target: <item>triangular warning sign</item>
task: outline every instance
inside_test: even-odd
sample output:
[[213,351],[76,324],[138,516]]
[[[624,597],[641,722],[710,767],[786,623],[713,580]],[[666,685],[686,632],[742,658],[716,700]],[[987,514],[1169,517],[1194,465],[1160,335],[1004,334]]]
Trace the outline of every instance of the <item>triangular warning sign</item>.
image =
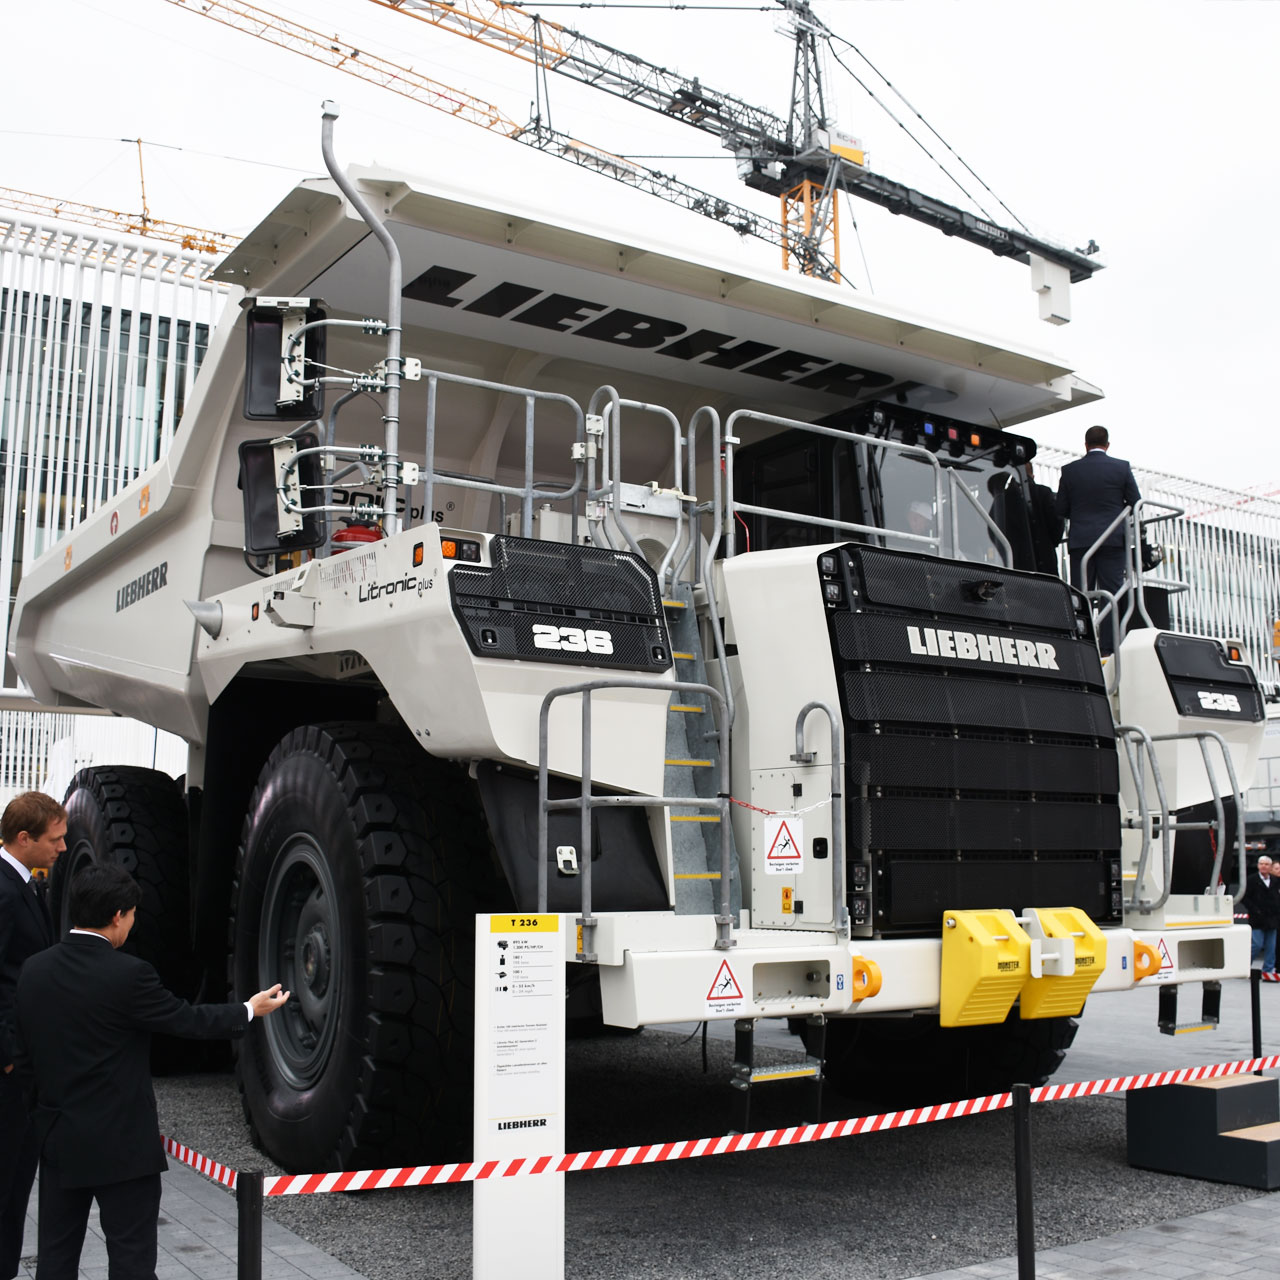
[[1160,938],[1157,950],[1161,958],[1160,970],[1170,969],[1174,968],[1171,956],[1164,939]]
[[785,820],[780,823],[766,856],[766,861],[774,863],[785,862],[799,862],[803,859],[800,850]]
[[717,972],[706,997],[708,1001],[730,1001],[743,999],[743,993],[726,959],[721,964]]

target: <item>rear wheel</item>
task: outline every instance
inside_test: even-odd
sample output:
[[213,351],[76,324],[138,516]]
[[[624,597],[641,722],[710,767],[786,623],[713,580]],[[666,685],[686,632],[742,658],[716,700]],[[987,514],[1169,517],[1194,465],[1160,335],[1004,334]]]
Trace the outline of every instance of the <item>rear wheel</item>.
[[291,732],[270,755],[251,800],[240,851],[231,936],[233,990],[243,996],[278,981],[293,993],[289,1003],[237,1045],[237,1069],[246,1114],[258,1144],[285,1167],[307,1170],[381,1166],[456,1155],[470,1140],[471,1058],[475,912],[503,905],[484,819],[472,784],[460,770],[432,759],[402,730],[362,723],[304,727]]
[[941,1027],[936,1015],[897,1019],[860,1017],[830,1020],[827,1025],[826,1079],[840,1093],[896,1108],[922,1105],[1005,1092],[1015,1083],[1044,1084],[1060,1066],[1079,1026],[1075,1018],[1021,1019],[1016,1008],[1002,1024],[953,1028]]
[[[73,778],[64,801],[69,816],[65,850],[54,865],[50,880],[51,911],[60,937],[75,924],[70,912],[70,884],[79,870],[94,863],[119,865],[133,876],[142,891],[135,924],[123,949],[151,963],[166,988],[183,998],[193,997],[198,974],[191,946],[187,816],[182,791],[173,779],[159,771],[127,766],[86,767]],[[159,1072],[194,1069],[205,1061],[206,1045],[157,1035],[152,1044],[152,1068]]]

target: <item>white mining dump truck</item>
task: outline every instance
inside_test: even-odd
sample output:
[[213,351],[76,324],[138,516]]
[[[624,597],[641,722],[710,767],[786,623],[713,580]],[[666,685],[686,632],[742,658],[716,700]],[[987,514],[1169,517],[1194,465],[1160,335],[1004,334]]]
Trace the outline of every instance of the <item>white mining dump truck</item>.
[[[1227,646],[1150,627],[1129,629],[1118,661],[1100,662],[1091,600],[1032,566],[1043,528],[1025,472],[1036,444],[1011,428],[1101,394],[1047,354],[1001,346],[819,280],[737,268],[534,213],[487,206],[386,172],[339,170],[328,110],[323,149],[331,178],[301,183],[216,270],[245,293],[217,331],[169,455],[36,563],[21,583],[12,658],[42,704],[104,707],[178,733],[191,744],[185,784],[139,768],[87,768],[69,789],[71,829],[52,889],[65,926],[68,878],[88,860],[119,859],[146,890],[136,943],[178,990],[210,1000],[282,980],[295,998],[239,1049],[237,1069],[255,1139],[287,1168],[373,1167],[447,1155],[469,1132],[474,913],[564,912],[571,1007],[621,1028],[679,1020],[789,1018],[835,1088],[925,1102],[1044,1079],[1060,1062],[1088,993],[1162,983],[1161,1018],[1171,1029],[1178,984],[1204,983],[1204,1019],[1214,1021],[1219,980],[1248,973],[1250,940],[1223,885],[1239,877],[1239,789],[1248,786],[1264,718],[1255,675]],[[1114,608],[1132,621],[1146,614],[1137,574]]]

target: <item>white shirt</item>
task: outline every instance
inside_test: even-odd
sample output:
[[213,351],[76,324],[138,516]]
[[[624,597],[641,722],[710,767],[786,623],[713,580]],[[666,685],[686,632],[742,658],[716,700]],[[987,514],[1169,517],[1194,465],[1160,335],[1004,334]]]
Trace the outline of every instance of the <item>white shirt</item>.
[[7,861],[10,865],[16,869],[23,879],[24,883],[30,883],[32,876],[30,870],[0,845],[0,857]]

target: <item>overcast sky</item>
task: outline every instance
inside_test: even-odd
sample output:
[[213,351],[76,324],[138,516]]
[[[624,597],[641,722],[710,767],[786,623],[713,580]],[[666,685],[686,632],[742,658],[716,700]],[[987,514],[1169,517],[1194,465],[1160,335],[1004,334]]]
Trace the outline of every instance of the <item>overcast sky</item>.
[[[1094,420],[1111,427],[1114,453],[1140,465],[1253,491],[1280,491],[1271,380],[1277,367],[1280,177],[1273,138],[1280,115],[1280,5],[1259,0],[947,0],[816,0],[815,10],[845,42],[840,55],[971,189],[977,184],[868,68],[872,62],[1020,219],[1036,232],[1076,247],[1096,239],[1107,269],[1072,290],[1073,322],[1061,329],[1039,322],[1028,269],[856,201],[842,237],[844,269],[858,289],[950,322],[1055,353],[1107,393],[1105,403],[1049,417],[1027,430],[1043,443],[1073,449]],[[655,200],[195,15],[166,0],[62,0],[5,7],[6,69],[0,80],[0,185],[127,210],[139,208],[137,149],[118,140],[143,137],[148,205],[153,217],[244,233],[298,177],[319,171],[319,101],[332,97],[343,105],[336,147],[343,162],[389,164],[500,200],[503,189],[577,217],[775,265],[776,251]],[[782,11],[753,11],[748,0],[711,0],[700,6],[543,5],[542,15],[786,116],[792,54]],[[527,120],[535,91],[532,67],[363,0],[292,0],[269,8],[492,102],[517,121]],[[742,187],[712,137],[551,76],[550,121],[559,129],[776,217],[776,202]],[[838,64],[828,62],[828,82],[842,127],[862,137],[873,169],[958,205],[966,198]],[[1011,218],[983,193],[988,208],[1007,224]]]

